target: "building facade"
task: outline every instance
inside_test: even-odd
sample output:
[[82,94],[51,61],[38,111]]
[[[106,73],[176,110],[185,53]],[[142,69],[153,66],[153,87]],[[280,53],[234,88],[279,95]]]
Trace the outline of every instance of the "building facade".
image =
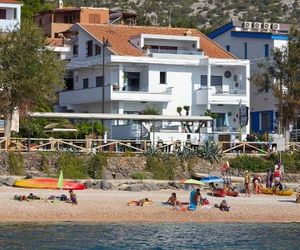
[[[233,21],[217,29],[210,34],[209,37],[219,44],[225,49],[239,58],[245,59],[249,59],[251,63],[251,76],[255,75],[258,72],[258,68],[257,64],[262,62],[267,59],[271,58],[273,50],[287,45],[288,39],[289,25],[285,24],[250,22],[242,22]],[[251,131],[256,133],[273,132],[277,132],[277,115],[276,100],[270,89],[260,89],[250,82],[251,89],[250,91],[251,127]]]
[[[249,133],[249,125],[241,126],[241,118],[247,118],[247,112],[241,117],[241,107],[249,108],[250,100],[250,88],[249,84],[250,68],[249,61],[237,59],[231,54],[220,47],[196,29],[115,25],[77,24],[70,29],[77,34],[72,41],[72,48],[73,54],[68,67],[71,72],[73,80],[59,96],[60,111],[98,113],[139,114],[149,107],[156,109],[162,115],[178,115],[177,108],[187,106],[191,115],[203,115],[209,110],[218,115],[214,122],[213,131],[206,128],[207,132],[230,134],[237,134],[241,129],[244,135]],[[175,129],[173,123],[162,123],[157,132],[158,138],[165,138],[162,131]],[[109,124],[110,128],[119,124]]]
[[0,32],[7,32],[12,30],[20,25],[21,19],[21,7],[22,5],[20,1],[12,0],[0,0]]

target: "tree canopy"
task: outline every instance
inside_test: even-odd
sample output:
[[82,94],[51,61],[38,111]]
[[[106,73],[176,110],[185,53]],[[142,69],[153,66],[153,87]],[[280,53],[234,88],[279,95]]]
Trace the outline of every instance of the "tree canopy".
[[252,81],[262,90],[263,89],[267,91],[271,89],[277,101],[278,112],[279,116],[279,124],[280,128],[279,132],[283,132],[282,130],[286,129],[290,123],[294,122],[299,112],[300,104],[300,40],[299,31],[293,26],[290,32],[290,38],[287,46],[275,49],[272,54],[272,58],[259,64],[260,71],[256,75],[252,77]]
[[[29,109],[33,108],[42,103],[54,102],[56,98],[56,91],[62,88],[65,69],[65,63],[59,60],[57,53],[47,48],[43,32],[37,27],[28,21],[24,21],[19,29],[8,33],[4,36],[0,37],[0,97],[1,101],[0,112],[5,118],[9,122],[15,108],[19,109],[20,113],[23,113]],[[10,136],[10,124],[6,124],[6,136]]]

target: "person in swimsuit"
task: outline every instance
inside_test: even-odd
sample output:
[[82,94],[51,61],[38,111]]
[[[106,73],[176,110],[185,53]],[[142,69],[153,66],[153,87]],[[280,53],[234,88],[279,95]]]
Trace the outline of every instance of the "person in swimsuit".
[[249,198],[250,196],[250,176],[249,171],[245,171],[244,182],[245,190],[246,198],[248,193]]
[[178,205],[179,206],[181,206],[181,203],[178,199],[177,201],[176,193],[172,193],[167,202],[168,203],[175,207]]

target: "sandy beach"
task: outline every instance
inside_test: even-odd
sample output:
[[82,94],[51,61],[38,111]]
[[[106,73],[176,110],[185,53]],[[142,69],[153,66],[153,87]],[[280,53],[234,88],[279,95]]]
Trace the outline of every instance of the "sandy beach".
[[[76,191],[79,204],[74,205],[63,202],[57,200],[53,202],[43,200],[25,201],[22,202],[13,200],[15,194],[29,195],[32,191],[35,195],[45,198],[54,195],[58,196],[63,193],[68,195],[68,191],[33,189],[35,190],[0,186],[0,221],[5,222],[36,221],[34,222],[79,221],[102,222],[259,222],[300,222],[300,204],[295,204],[295,195],[289,197],[261,195],[252,195],[252,197],[245,197],[242,193],[240,197],[226,197],[227,203],[231,208],[229,212],[222,212],[218,209],[213,207],[199,207],[196,212],[188,211],[179,211],[175,210],[171,207],[161,205],[160,202],[167,200],[173,190],[169,190],[134,192],[130,192],[114,190],[109,191],[95,190],[88,190]],[[127,201],[141,199],[147,197],[154,201],[152,204],[141,207],[127,206]],[[202,192],[203,197],[208,198],[210,205],[219,204],[223,198],[212,197]],[[180,201],[188,201],[189,192],[182,190],[176,192]]]

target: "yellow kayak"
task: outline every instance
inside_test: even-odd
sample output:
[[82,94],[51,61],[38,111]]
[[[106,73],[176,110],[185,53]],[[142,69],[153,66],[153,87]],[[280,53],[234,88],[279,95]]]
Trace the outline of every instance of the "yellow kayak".
[[[285,196],[289,196],[293,195],[294,191],[291,189],[287,189],[285,190],[281,190],[283,191],[277,190],[276,191],[276,195]],[[263,195],[264,194],[268,194],[270,195],[274,194],[272,189],[270,188],[266,188],[262,190]]]

